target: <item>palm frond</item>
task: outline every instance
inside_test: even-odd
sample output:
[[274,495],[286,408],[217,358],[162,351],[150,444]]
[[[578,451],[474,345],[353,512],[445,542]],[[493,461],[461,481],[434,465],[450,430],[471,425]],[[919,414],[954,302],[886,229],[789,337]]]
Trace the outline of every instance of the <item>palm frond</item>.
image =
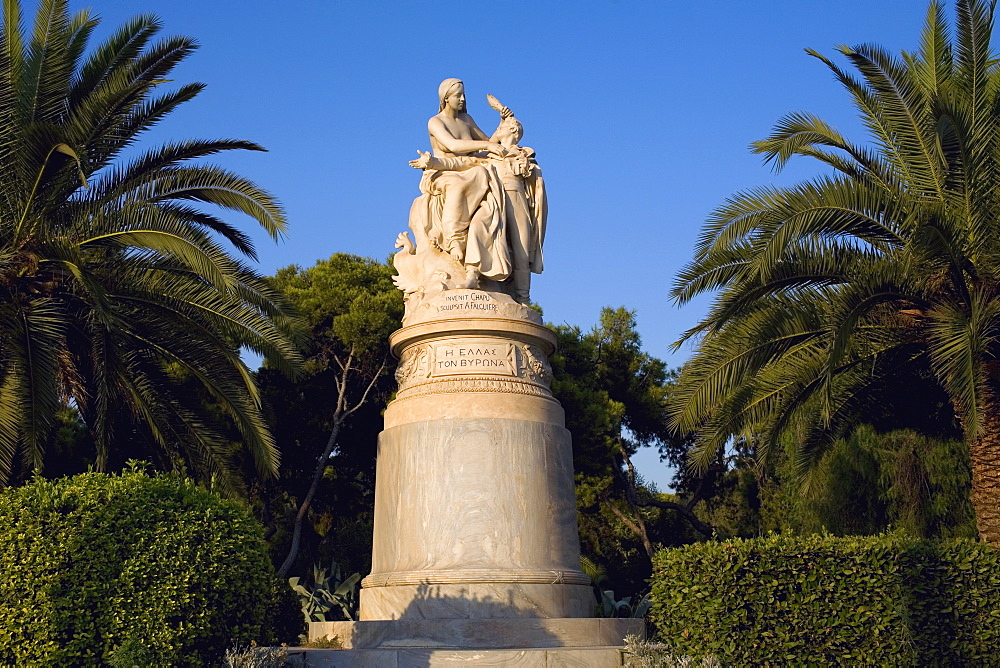
[[990,359],[1000,343],[1000,302],[995,295],[983,290],[973,292],[967,309],[947,302],[938,303],[927,314],[928,323],[927,330],[931,342],[930,353],[931,366],[949,395],[960,409],[965,421],[964,427],[971,439],[977,437],[981,428],[981,398],[984,388],[990,380],[984,361]]
[[892,163],[908,184],[923,196],[942,200],[944,195],[944,169],[943,158],[934,139],[935,121],[929,113],[929,101],[911,78],[906,66],[877,45],[860,45],[854,48],[842,47],[842,51],[860,72],[873,92],[878,105],[880,116],[890,133],[891,143],[882,148],[892,156]]
[[119,28],[103,43],[95,47],[85,63],[83,63],[74,79],[69,98],[70,109],[75,108],[83,97],[100,88],[117,71],[127,66],[129,62],[138,57],[154,35],[163,27],[158,17],[147,14],[134,17]]
[[0,380],[0,489],[12,483],[12,475],[21,459],[21,429],[19,405],[19,398],[16,390],[18,381],[16,374],[6,373]]
[[124,434],[140,434],[162,466],[185,461],[198,476],[221,475],[229,492],[241,492],[232,457],[237,447],[246,448],[262,476],[275,474],[279,455],[263,418],[255,379],[238,355],[241,345],[265,353],[284,370],[294,372],[300,362],[298,321],[282,296],[231,252],[254,258],[250,236],[211,208],[247,214],[277,239],[288,227],[279,200],[246,178],[201,161],[231,150],[264,150],[255,143],[237,139],[191,140],[145,150],[128,165],[119,164],[122,151],[182,103],[194,98],[203,86],[195,83],[164,91],[165,77],[198,46],[189,37],[156,38],[162,26],[156,16],[140,16],[124,25],[94,49],[86,48],[98,21],[86,12],[69,17],[66,0],[40,0],[30,39],[24,35],[18,0],[4,0],[4,18],[0,38],[0,412],[0,478],[9,482],[22,474],[23,464],[40,467],[57,409],[68,403],[77,408],[96,445],[96,467],[111,467],[115,448]]
[[[697,338],[697,351],[681,373],[669,415],[674,428],[700,432],[690,465],[703,468],[734,438],[754,444],[760,463],[779,441],[792,448],[795,468],[806,484],[834,440],[856,425],[903,368],[925,379],[931,371],[970,441],[984,452],[997,440],[985,417],[994,414],[1000,376],[1000,244],[995,217],[1000,205],[1000,64],[990,49],[995,1],[957,0],[957,25],[952,37],[939,2],[929,4],[919,50],[896,57],[874,44],[838,48],[856,70],[856,76],[813,50],[849,93],[875,148],[861,149],[816,116],[793,113],[779,120],[770,136],[751,146],[779,169],[793,156],[810,157],[834,174],[789,187],[752,189],[733,195],[709,217],[696,244],[693,259],[678,275],[670,293],[679,304],[712,292],[710,311],[681,339]],[[1000,541],[996,528],[987,521],[979,527],[990,542]],[[992,489],[978,494],[995,506]]]
[[949,28],[942,4],[933,0],[928,6],[924,27],[921,33],[919,50],[914,56],[904,55],[911,68],[911,75],[921,88],[924,95],[931,99],[941,94],[946,94],[952,79],[954,69],[953,54],[948,32]]

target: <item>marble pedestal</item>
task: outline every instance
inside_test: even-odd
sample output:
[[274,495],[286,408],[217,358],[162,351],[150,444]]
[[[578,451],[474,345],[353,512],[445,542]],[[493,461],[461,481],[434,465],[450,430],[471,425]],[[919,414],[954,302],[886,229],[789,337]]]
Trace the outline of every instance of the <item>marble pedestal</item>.
[[555,350],[555,334],[543,326],[539,314],[501,294],[470,290],[449,290],[425,300],[390,338],[393,353],[399,358],[397,398],[387,408],[378,450],[372,573],[362,581],[359,623],[312,624],[310,638],[336,634],[347,647],[364,649],[413,647],[469,649],[588,647],[621,645],[624,633],[641,633],[641,620],[590,620],[596,600],[588,577],[580,570],[571,441],[562,409],[550,392],[551,371],[547,357]]

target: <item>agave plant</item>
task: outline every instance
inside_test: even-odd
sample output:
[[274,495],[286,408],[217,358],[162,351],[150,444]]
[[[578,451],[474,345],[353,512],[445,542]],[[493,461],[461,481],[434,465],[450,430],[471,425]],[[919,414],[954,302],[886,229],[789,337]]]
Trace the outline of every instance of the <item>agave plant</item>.
[[649,592],[633,604],[631,595],[621,599],[617,599],[614,590],[602,590],[601,595],[601,601],[596,610],[598,617],[609,618],[644,618],[653,604]]
[[[222,483],[232,488],[230,445],[204,409],[205,397],[234,423],[261,473],[275,472],[279,455],[262,420],[254,380],[238,353],[243,345],[291,370],[298,355],[290,340],[294,325],[280,298],[262,278],[232,254],[256,259],[249,236],[214,212],[219,208],[248,215],[275,238],[286,230],[286,218],[276,199],[247,179],[200,160],[226,150],[263,150],[251,142],[232,139],[182,141],[137,152],[135,145],[144,132],[204,88],[196,82],[171,88],[166,76],[195,49],[194,41],[183,36],[153,41],[162,26],[156,16],[138,16],[102,43],[88,49],[88,39],[99,21],[85,11],[70,17],[65,0],[41,0],[31,33],[24,28],[18,0],[4,0],[0,42],[0,485],[9,483],[31,467],[39,467],[59,408],[74,406],[96,441],[96,467],[105,468],[116,438],[141,436],[158,445],[166,461],[181,461],[198,475],[220,474]],[[200,388],[199,393],[182,390],[179,378]],[[123,151],[130,146],[135,158],[123,162]]]
[[356,587],[361,578],[360,573],[355,573],[344,579],[339,566],[334,560],[331,564],[329,572],[318,564],[314,565],[310,578],[304,580],[298,577],[289,577],[289,584],[298,596],[305,621],[309,622],[316,621],[321,622],[330,621],[326,618],[330,613],[338,611],[339,616],[347,620],[353,620],[357,605],[356,594]]

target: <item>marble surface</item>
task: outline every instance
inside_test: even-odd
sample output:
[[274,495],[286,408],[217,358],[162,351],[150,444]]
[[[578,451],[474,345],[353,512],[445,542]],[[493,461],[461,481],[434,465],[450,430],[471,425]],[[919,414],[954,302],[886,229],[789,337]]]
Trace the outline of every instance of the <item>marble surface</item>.
[[481,392],[451,392],[444,398],[438,393],[415,394],[403,399],[398,399],[390,403],[384,414],[385,423],[389,428],[411,423],[444,420],[509,417],[514,410],[531,421],[560,426],[564,424],[564,412],[559,403],[550,396],[535,394],[523,394],[512,400],[502,393],[485,391]]
[[418,668],[468,666],[484,667],[537,668],[611,668],[623,665],[623,650],[618,647],[594,647],[590,648],[561,648],[506,650],[452,650],[418,649],[394,650],[334,650],[293,648],[289,650],[289,665],[298,668]]
[[595,595],[591,586],[578,584],[527,584],[500,580],[498,576],[494,581],[481,583],[386,586],[368,586],[361,591],[361,619],[372,620],[399,619],[461,619],[587,617],[594,613]]
[[640,619],[592,618],[550,618],[546,619],[477,619],[423,620],[419,619],[346,622],[314,622],[309,625],[309,640],[316,640],[336,635],[345,649],[438,648],[514,649],[568,647],[576,648],[620,646],[625,635],[644,637],[645,622]]
[[403,325],[409,326],[431,321],[443,321],[482,316],[542,324],[542,318],[538,311],[528,306],[517,303],[513,298],[505,294],[474,289],[454,289],[428,295],[417,305],[413,306],[404,318]]
[[410,208],[409,227],[413,241],[405,231],[397,237],[396,247],[402,249],[394,256],[395,284],[403,292],[407,318],[435,296],[467,287],[510,296],[522,304],[530,304],[530,274],[543,272],[543,247],[548,209],[545,185],[532,148],[520,146],[524,126],[492,95],[486,96],[491,106],[502,115],[494,135],[487,136],[466,111],[464,85],[459,79],[446,79],[439,87],[439,113],[427,121],[431,152],[418,151],[419,157],[409,164],[422,171],[420,193]]
[[382,431],[379,441],[375,518],[376,526],[372,573],[476,568],[580,571],[570,435],[564,427],[532,421],[496,418],[468,418],[410,423]]
[[[561,416],[537,416],[537,406],[519,399],[525,396],[540,397],[554,403],[549,387],[552,375],[548,357],[555,349],[556,338],[553,331],[529,319],[502,318],[487,314],[459,314],[459,317],[410,324],[391,334],[390,345],[399,362],[395,375],[398,391],[386,414],[386,428],[395,426],[394,417],[409,400],[430,395],[450,395],[435,398],[436,404],[424,400],[419,409],[428,412],[424,419],[439,419],[440,414],[464,398],[487,395],[494,404],[502,404],[507,412],[498,415],[563,424]],[[520,312],[538,314],[531,309],[511,303]]]
[[379,443],[372,572],[364,581],[361,596],[361,619],[395,619],[410,616],[445,618],[457,617],[588,616],[595,603],[585,575],[580,572],[570,435],[564,427],[537,421],[478,417],[405,423],[382,432]]

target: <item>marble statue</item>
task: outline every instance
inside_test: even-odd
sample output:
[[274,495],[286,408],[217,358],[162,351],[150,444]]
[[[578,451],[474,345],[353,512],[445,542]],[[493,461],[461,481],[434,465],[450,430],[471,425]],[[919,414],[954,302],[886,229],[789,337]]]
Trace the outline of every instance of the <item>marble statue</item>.
[[497,130],[488,137],[467,113],[463,82],[447,78],[439,87],[440,112],[427,122],[431,148],[409,163],[422,171],[420,194],[411,205],[409,229],[398,236],[394,281],[407,298],[403,326],[389,336],[398,390],[384,411],[377,456],[371,570],[360,584],[358,621],[310,622],[309,639],[337,638],[336,665],[489,665],[602,667],[621,664],[624,636],[644,634],[643,619],[593,619],[595,600],[590,578],[580,568],[572,441],[561,406],[552,393],[552,358],[558,338],[530,305],[530,272],[541,273],[546,217],[545,187],[532,149],[520,145],[524,129],[512,111],[490,95],[486,101],[501,115]]
[[406,231],[397,238],[396,246],[402,249],[395,255],[396,285],[404,291],[408,314],[428,296],[447,290],[471,288],[508,294],[521,304],[530,303],[530,273],[542,272],[542,250],[547,209],[543,181],[532,150],[518,145],[524,130],[509,108],[503,106],[491,95],[486,98],[502,117],[495,133],[488,138],[466,111],[464,83],[457,79],[445,79],[439,86],[439,113],[428,121],[431,152],[418,151],[419,158],[409,164],[423,171],[419,195],[412,204],[408,224],[415,240],[411,241]]
[[521,304],[530,304],[530,273],[542,273],[543,267],[542,249],[547,215],[547,204],[541,172],[534,158],[534,149],[518,146],[523,134],[523,127],[508,108],[501,105],[493,95],[487,95],[490,106],[501,112],[502,119],[492,139],[496,139],[505,150],[503,157],[490,156],[490,162],[495,165],[505,192],[505,226],[511,257],[512,269],[510,279],[512,296]]

